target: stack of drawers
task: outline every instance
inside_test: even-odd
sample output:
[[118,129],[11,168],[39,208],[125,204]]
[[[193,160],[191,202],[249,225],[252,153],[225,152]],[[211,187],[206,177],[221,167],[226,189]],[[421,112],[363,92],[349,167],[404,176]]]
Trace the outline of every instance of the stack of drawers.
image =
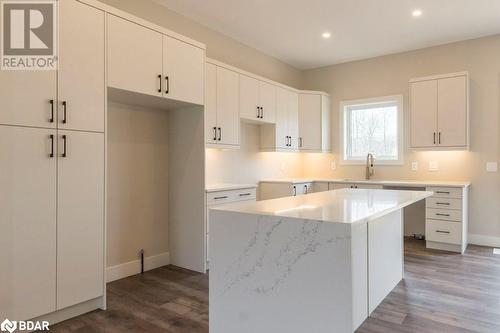
[[451,251],[463,253],[465,251],[467,243],[467,221],[468,211],[466,203],[468,202],[467,198],[468,192],[467,188],[451,187],[429,187],[425,190],[434,192],[433,196],[426,199],[426,234],[427,248]]

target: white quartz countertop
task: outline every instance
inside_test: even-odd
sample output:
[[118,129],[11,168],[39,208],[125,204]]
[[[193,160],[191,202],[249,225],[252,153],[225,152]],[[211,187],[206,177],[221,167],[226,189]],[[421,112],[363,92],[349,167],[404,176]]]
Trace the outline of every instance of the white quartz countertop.
[[369,180],[342,179],[332,178],[333,179],[326,178],[320,179],[312,178],[286,178],[284,179],[268,179],[260,181],[262,183],[290,183],[295,184],[317,182],[345,183],[354,184],[370,184],[388,186],[420,187],[434,186],[447,187],[466,187],[470,186],[470,182],[466,181],[449,181],[415,180],[375,180],[377,179]]
[[366,222],[383,216],[431,196],[434,192],[424,191],[375,190],[371,189],[343,189],[331,191],[322,192],[299,196],[246,203],[229,204],[222,207],[212,208],[216,210],[237,212],[260,215],[268,215],[299,218],[309,220],[337,223],[351,223]]
[[255,184],[234,184],[224,183],[220,183],[218,184],[211,184],[206,186],[206,192],[214,192],[230,190],[235,190],[252,188],[256,188],[258,186]]

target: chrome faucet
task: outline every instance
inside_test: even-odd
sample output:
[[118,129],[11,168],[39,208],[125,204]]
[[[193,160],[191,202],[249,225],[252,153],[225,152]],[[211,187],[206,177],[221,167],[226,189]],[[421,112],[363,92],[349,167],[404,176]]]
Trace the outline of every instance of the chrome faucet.
[[368,153],[366,161],[366,180],[370,180],[371,176],[375,175],[374,174],[374,158],[372,154],[370,153]]

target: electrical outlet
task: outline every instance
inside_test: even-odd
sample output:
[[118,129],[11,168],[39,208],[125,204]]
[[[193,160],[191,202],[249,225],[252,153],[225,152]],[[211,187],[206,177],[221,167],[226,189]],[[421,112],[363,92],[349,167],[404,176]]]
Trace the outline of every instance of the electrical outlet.
[[336,162],[334,161],[332,161],[330,165],[332,171],[336,170]]
[[429,161],[429,171],[439,171],[439,162],[437,161]]
[[495,173],[498,172],[498,162],[487,162],[486,167],[486,171],[491,173]]
[[414,161],[415,162],[412,162],[411,170],[414,171],[418,171],[418,162]]

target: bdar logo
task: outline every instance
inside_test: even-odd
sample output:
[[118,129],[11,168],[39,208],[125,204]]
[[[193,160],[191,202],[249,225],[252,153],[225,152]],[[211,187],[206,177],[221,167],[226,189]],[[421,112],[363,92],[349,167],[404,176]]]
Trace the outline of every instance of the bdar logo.
[[17,322],[15,321],[10,321],[9,319],[5,319],[0,325],[0,330],[3,331],[7,331],[11,333],[12,333],[16,330],[17,326]]

